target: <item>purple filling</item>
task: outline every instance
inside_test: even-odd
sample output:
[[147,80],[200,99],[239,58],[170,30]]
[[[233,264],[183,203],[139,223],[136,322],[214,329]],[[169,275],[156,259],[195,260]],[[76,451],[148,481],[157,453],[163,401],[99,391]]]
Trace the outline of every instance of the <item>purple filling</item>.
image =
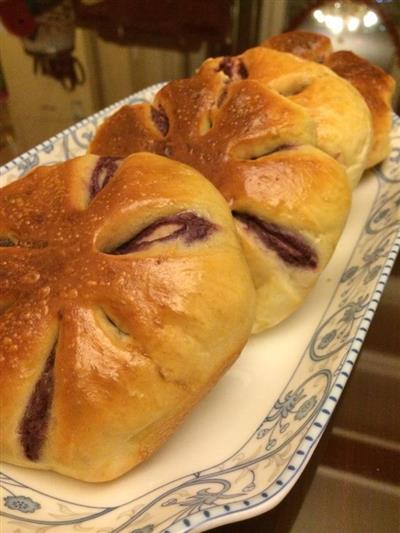
[[159,108],[151,107],[151,117],[156,126],[160,132],[163,136],[166,136],[169,130],[169,120],[164,110],[161,106],[157,107]]
[[226,56],[221,60],[217,71],[222,71],[226,75],[233,81],[239,81],[237,80],[248,78],[248,71],[245,65],[241,59],[237,57]]
[[15,246],[15,241],[14,243],[11,239],[0,237],[0,247],[11,247]]
[[268,249],[271,249],[285,262],[293,266],[314,269],[318,266],[318,260],[316,252],[299,236],[275,224],[265,222],[255,216],[244,213],[232,212],[235,218],[245,225],[247,230],[254,233]]
[[[114,255],[120,255],[145,249],[155,243],[163,242],[179,238],[183,239],[184,243],[189,245],[195,241],[206,239],[217,228],[214,224],[207,220],[193,213],[188,212],[184,212],[179,214],[163,218],[155,222],[144,229],[132,239],[126,242],[110,253]],[[170,233],[157,238],[155,233],[167,225],[178,226],[172,228]]]
[[54,385],[53,371],[55,359],[55,346],[46,361],[45,366],[32,394],[22,420],[20,428],[20,436],[25,455],[30,461],[35,461],[39,459],[41,448],[46,436],[50,409],[52,401]]
[[103,188],[104,188],[110,179],[116,171],[118,167],[118,159],[111,157],[100,157],[92,173],[89,184],[89,189],[90,199],[93,199],[99,192]]

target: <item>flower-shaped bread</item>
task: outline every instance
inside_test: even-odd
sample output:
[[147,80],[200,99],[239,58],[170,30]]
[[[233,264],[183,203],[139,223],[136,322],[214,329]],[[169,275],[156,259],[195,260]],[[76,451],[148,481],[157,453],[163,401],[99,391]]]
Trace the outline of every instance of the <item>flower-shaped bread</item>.
[[142,104],[123,107],[101,125],[90,147],[93,153],[120,157],[130,153],[145,150],[157,152],[191,165],[205,175],[222,193],[232,210],[257,292],[257,313],[253,331],[257,332],[276,324],[288,316],[299,306],[327,263],[339,238],[348,213],[351,194],[344,168],[331,157],[314,147],[316,135],[314,124],[305,109],[256,81],[241,79],[240,72],[228,79],[223,72],[171,82],[156,94],[154,105]]
[[257,80],[267,87],[275,90],[304,108],[316,123],[317,131],[316,146],[343,164],[353,188],[357,183],[366,167],[371,143],[371,118],[367,105],[357,90],[349,83],[335,74],[332,70],[322,65],[296,57],[292,54],[261,47],[255,47],[238,56],[207,59],[199,69],[199,75],[209,75],[222,71],[228,79],[241,72],[243,76],[251,80]]
[[230,212],[217,190],[196,171],[182,164],[151,154],[135,154],[123,161],[89,155],[57,165],[37,168],[26,177],[0,190],[0,353],[1,459],[18,465],[53,470],[84,480],[97,481],[112,479],[146,458],[164,441],[190,409],[236,358],[246,342],[253,323],[254,289],[237,237]]
[[352,84],[362,95],[370,111],[372,120],[372,142],[367,161],[367,167],[372,167],[386,158],[390,151],[390,134],[392,119],[391,99],[394,91],[395,85],[394,79],[381,68],[372,64],[350,51],[344,51],[332,52],[332,46],[328,37],[315,33],[298,31],[284,33],[273,37],[263,42],[262,46],[285,52],[289,52],[300,57],[318,62],[322,62],[340,76]]

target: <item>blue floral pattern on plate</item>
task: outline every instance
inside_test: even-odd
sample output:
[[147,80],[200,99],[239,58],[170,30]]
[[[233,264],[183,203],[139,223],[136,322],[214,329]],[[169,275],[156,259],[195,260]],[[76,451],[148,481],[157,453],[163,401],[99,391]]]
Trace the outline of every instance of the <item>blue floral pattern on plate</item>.
[[[232,456],[203,470],[174,479],[130,501],[112,507],[98,507],[63,500],[22,483],[5,473],[0,474],[3,523],[8,525],[8,531],[49,531],[53,528],[65,532],[77,531],[125,533],[180,533],[245,518],[250,509],[252,515],[263,512],[280,502],[309,459],[340,397],[362,345],[400,246],[400,118],[394,117],[391,155],[382,165],[373,171],[371,179],[376,180],[378,192],[361,233],[330,300],[322,311],[320,321],[286,386],[250,436]],[[150,101],[162,84],[158,84],[111,106],[52,138],[0,168],[0,183],[5,184],[17,179],[38,164],[49,164],[81,154],[86,150],[96,128],[104,118],[123,104]]]
[[23,496],[13,495],[4,497],[4,503],[6,507],[12,510],[16,510],[25,513],[33,513],[40,508],[40,504],[34,501],[29,497]]

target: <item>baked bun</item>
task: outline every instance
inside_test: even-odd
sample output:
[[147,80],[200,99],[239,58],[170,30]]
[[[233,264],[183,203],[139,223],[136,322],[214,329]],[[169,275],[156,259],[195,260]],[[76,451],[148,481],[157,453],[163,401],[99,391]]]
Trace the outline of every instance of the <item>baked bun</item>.
[[267,87],[277,91],[305,109],[316,123],[317,129],[316,146],[344,165],[352,187],[356,185],[366,167],[371,141],[371,116],[364,100],[351,84],[333,73],[331,69],[319,64],[296,57],[292,54],[261,47],[254,47],[235,57],[214,58],[206,60],[200,68],[199,75],[207,75],[221,71],[229,78],[241,76],[249,79],[258,81]]
[[394,79],[381,68],[368,62],[364,59],[349,51],[339,51],[330,55],[327,59],[325,64],[336,73],[351,83],[360,93],[364,98],[368,106],[371,113],[373,134],[371,148],[368,156],[367,165],[368,168],[374,166],[384,160],[390,154],[390,133],[392,125],[392,115],[391,100],[394,92],[395,84]]
[[229,211],[218,191],[196,171],[182,164],[151,154],[140,153],[121,161],[89,155],[53,166],[37,168],[26,177],[0,190],[0,333],[1,457],[4,461],[28,467],[53,470],[85,481],[105,481],[117,477],[145,459],[165,441],[183,417],[210,388],[238,355],[246,342],[253,322],[254,290]]
[[324,63],[325,61],[333,51],[332,44],[329,38],[325,35],[303,31],[292,31],[276,35],[262,42],[261,46],[274,49],[283,52],[291,53],[304,59],[320,63]]
[[392,122],[391,100],[395,87],[395,83],[392,77],[379,67],[370,63],[366,60],[349,51],[340,51],[332,53],[332,49],[329,38],[321,34],[299,31],[292,31],[275,36],[263,42],[262,46],[291,53],[297,56],[319,62],[323,62],[338,75],[352,84],[363,97],[370,111],[372,120],[372,142],[366,164],[368,168],[373,166],[384,160],[390,153],[390,133]]
[[348,213],[351,193],[343,166],[328,155],[314,147],[316,136],[315,126],[306,109],[254,80],[231,79],[219,71],[169,83],[158,92],[153,105],[141,104],[123,107],[101,125],[89,149],[100,156],[107,153],[120,158],[133,151],[152,150],[188,164],[202,172],[222,193],[232,210],[257,292],[257,310],[253,333],[275,325],[291,314],[302,302],[328,261],[338,240]]

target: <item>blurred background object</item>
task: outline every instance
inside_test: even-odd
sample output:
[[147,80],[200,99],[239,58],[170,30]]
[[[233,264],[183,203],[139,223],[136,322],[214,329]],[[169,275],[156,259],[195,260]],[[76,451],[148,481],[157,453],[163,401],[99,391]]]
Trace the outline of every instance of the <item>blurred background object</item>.
[[66,90],[73,90],[76,85],[84,83],[85,78],[83,68],[79,61],[73,56],[75,31],[75,18],[72,0],[30,0],[26,2],[22,0],[13,1],[4,0],[0,1],[0,17],[6,29],[11,33],[22,38],[24,51],[33,57],[34,72],[42,75],[49,76],[59,81]]
[[193,0],[189,2],[182,0],[167,0],[151,2],[144,0],[129,2],[122,0],[89,1],[81,0],[74,1],[78,25],[94,29],[99,36],[108,41],[126,45],[156,46],[168,49],[178,49],[183,52],[197,50],[205,41],[210,50],[223,51],[231,46],[232,40],[231,14],[232,2],[228,0]]
[[34,65],[34,73],[51,77],[59,81],[65,90],[70,91],[74,90],[77,85],[82,85],[85,81],[85,74],[82,64],[73,54],[75,43],[75,17],[72,0],[53,1],[49,6],[49,0],[46,0],[47,7],[42,6],[43,0],[34,0],[40,4],[40,8],[36,5],[35,17],[36,29],[33,34],[23,39],[24,50],[33,57]]
[[0,161],[7,161],[18,155],[18,147],[15,140],[15,135],[10,116],[8,106],[8,93],[0,61]]

